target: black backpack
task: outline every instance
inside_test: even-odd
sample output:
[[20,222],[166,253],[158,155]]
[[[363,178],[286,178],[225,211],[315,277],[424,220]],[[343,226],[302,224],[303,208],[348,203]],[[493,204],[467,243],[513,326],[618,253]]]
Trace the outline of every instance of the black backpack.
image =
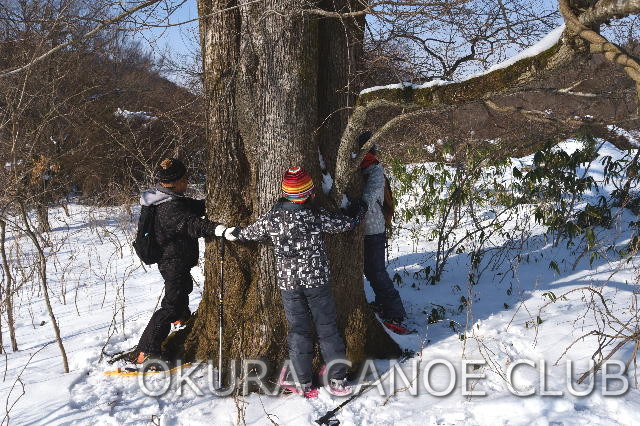
[[133,246],[138,256],[145,264],[150,265],[157,263],[161,255],[161,250],[155,238],[154,228],[156,212],[156,208],[155,204],[150,206],[142,206],[135,240],[133,242]]

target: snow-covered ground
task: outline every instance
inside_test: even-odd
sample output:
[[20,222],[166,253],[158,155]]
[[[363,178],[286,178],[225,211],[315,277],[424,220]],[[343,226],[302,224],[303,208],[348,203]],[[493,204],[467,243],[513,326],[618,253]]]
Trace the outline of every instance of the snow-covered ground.
[[[485,270],[476,286],[468,285],[469,255],[453,255],[439,284],[429,286],[417,272],[430,263],[434,244],[414,241],[407,229],[391,242],[389,272],[395,278],[417,334],[394,337],[402,347],[419,353],[403,365],[409,378],[413,367],[419,364],[418,389],[415,397],[397,374],[394,395],[389,395],[390,381],[383,379],[384,397],[376,388],[346,406],[336,415],[342,424],[372,425],[479,424],[539,425],[640,424],[640,393],[629,374],[630,389],[621,396],[604,396],[602,374],[596,375],[594,390],[587,396],[572,396],[566,376],[567,360],[574,361],[573,383],[586,368],[598,342],[593,336],[578,341],[566,352],[573,340],[598,327],[598,315],[585,314],[589,293],[580,291],[561,297],[565,292],[587,286],[601,291],[611,311],[624,322],[631,318],[638,291],[637,258],[623,263],[613,249],[603,250],[603,257],[581,256],[585,242],[567,248],[566,240],[554,247],[541,228],[516,247],[497,250],[503,260]],[[135,217],[125,207],[96,209],[71,204],[68,217],[61,209],[53,212],[52,248],[59,253],[50,260],[48,271],[53,304],[68,353],[71,373],[65,374],[36,277],[26,282],[16,299],[18,352],[0,357],[0,411],[7,411],[11,424],[122,424],[143,423],[166,424],[310,424],[343,400],[322,390],[315,401],[294,396],[276,397],[254,394],[238,398],[215,397],[207,388],[205,370],[196,370],[191,377],[204,391],[199,396],[186,384],[181,395],[173,391],[157,398],[144,395],[135,378],[106,377],[101,373],[109,367],[100,355],[133,347],[157,304],[163,282],[155,267],[145,270],[130,249]],[[638,218],[628,211],[615,209],[612,229],[597,228],[597,239],[606,247],[621,249],[631,240],[630,223]],[[463,361],[479,360],[487,363],[479,368],[467,367],[469,374],[481,374],[484,378],[468,381],[468,389],[486,396],[463,395]],[[534,389],[533,396],[515,396],[505,380],[510,366],[523,359],[535,362],[535,367],[520,365],[513,373],[515,387],[521,392]],[[601,180],[604,155],[621,157],[623,153],[607,143],[588,172]],[[198,308],[203,280],[202,269],[194,268],[195,287],[191,297],[191,310]],[[627,344],[611,358],[625,362],[634,348]],[[441,309],[445,318],[429,325],[426,318],[433,309]],[[374,362],[381,374],[388,368],[389,361]],[[7,349],[8,332],[3,318],[4,345]],[[453,383],[448,396],[435,396]],[[621,382],[610,382],[609,391],[619,389]],[[570,141],[562,147],[570,151],[578,143]],[[452,381],[447,362],[454,368],[456,380]],[[541,395],[545,392],[560,391],[562,396]],[[531,164],[530,156],[513,163]],[[558,300],[539,311],[554,295]],[[430,372],[428,383],[425,387],[424,372]],[[547,366],[541,381],[540,365]],[[517,221],[533,220],[522,214]],[[150,380],[160,382],[163,374]],[[28,243],[20,244],[27,253]],[[497,258],[487,256],[483,263]]]

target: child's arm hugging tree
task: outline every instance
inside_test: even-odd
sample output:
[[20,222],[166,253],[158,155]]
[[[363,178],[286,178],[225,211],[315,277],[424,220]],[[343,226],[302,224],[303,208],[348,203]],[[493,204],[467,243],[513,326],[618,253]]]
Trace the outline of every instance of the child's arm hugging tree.
[[357,200],[352,202],[347,211],[347,215],[341,213],[328,211],[324,209],[320,209],[320,218],[323,232],[332,234],[346,232],[356,228],[361,223],[364,218],[368,208],[367,204],[361,200]]
[[263,242],[269,239],[269,231],[268,233],[271,212],[268,212],[259,218],[252,224],[245,227],[238,227],[230,228],[231,239],[225,232],[225,237],[232,241],[235,239],[242,241],[250,241]]

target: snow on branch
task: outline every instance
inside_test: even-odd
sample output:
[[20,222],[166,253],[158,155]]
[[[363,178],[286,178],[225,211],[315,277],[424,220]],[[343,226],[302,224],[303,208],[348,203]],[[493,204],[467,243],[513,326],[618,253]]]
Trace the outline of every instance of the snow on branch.
[[[553,30],[539,42],[502,63],[496,65],[483,74],[473,76],[458,82],[433,81],[420,85],[409,83],[366,89],[361,92],[358,103],[351,116],[341,138],[336,165],[334,189],[332,197],[337,204],[339,195],[345,191],[364,156],[369,149],[395,127],[422,114],[425,107],[449,104],[459,104],[468,101],[480,99],[489,94],[498,92],[537,72],[544,71],[559,50],[559,41],[564,29],[564,25]],[[378,107],[403,107],[404,113],[390,120],[371,137],[364,146],[358,149],[356,141],[364,127],[368,113]]]
[[[504,69],[522,60],[534,57],[551,48],[558,43],[565,29],[565,25],[561,25],[550,32],[537,43],[500,63],[494,65],[487,70],[481,73],[472,75],[457,82],[463,82],[486,75],[497,70]],[[360,96],[380,90],[391,89],[399,89],[403,90],[409,88],[417,90],[446,85],[457,83],[455,82],[436,79],[422,84],[416,84],[409,82],[405,82],[383,86],[377,86],[365,89],[360,92]]]

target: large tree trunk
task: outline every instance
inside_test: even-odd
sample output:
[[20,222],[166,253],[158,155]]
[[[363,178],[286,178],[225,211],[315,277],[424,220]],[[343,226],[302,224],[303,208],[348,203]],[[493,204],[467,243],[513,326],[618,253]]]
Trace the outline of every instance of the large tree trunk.
[[[347,124],[352,109],[355,104],[359,83],[353,79],[358,73],[358,66],[362,54],[364,17],[354,19],[341,19],[323,18],[319,19],[318,86],[318,113],[317,131],[319,147],[327,172],[333,172],[336,168],[337,156],[342,134]],[[363,292],[362,267],[362,235],[358,233],[353,235],[331,237],[327,239],[333,284],[337,303],[339,322],[345,326],[348,355],[352,361],[359,362],[368,356],[385,357],[397,353],[398,348],[380,327],[368,310]],[[320,5],[327,10],[347,10],[350,6],[353,11],[357,6],[345,0],[339,1],[326,0]],[[358,254],[355,258],[352,253]]]
[[[305,2],[274,0],[212,15],[203,21],[201,28],[206,91],[209,102],[209,167],[207,197],[209,215],[230,225],[249,223],[269,210],[280,196],[280,180],[287,167],[300,164],[311,173],[319,193],[322,185],[318,156],[320,142],[329,170],[333,170],[339,138],[347,119],[347,113],[343,111],[318,133],[316,129],[330,113],[353,104],[353,96],[344,91],[354,67],[354,49],[349,44],[350,34],[357,40],[357,28],[350,23],[348,32],[336,30],[335,23],[302,13]],[[272,249],[265,245],[228,244],[225,266],[225,314],[224,351],[230,359],[263,358],[277,364],[287,357],[286,323],[276,282]],[[349,358],[357,364],[367,356],[385,357],[397,354],[398,348],[383,330],[367,307],[363,289],[361,257],[361,235],[356,232],[329,239],[328,244],[332,275],[332,285],[336,298],[339,324],[344,333]],[[204,293],[194,325],[186,340],[186,355],[200,359],[217,359],[217,332],[218,250],[216,241],[207,243],[206,279]],[[209,15],[213,10],[231,7],[237,3],[212,0],[199,0],[200,16]]]

